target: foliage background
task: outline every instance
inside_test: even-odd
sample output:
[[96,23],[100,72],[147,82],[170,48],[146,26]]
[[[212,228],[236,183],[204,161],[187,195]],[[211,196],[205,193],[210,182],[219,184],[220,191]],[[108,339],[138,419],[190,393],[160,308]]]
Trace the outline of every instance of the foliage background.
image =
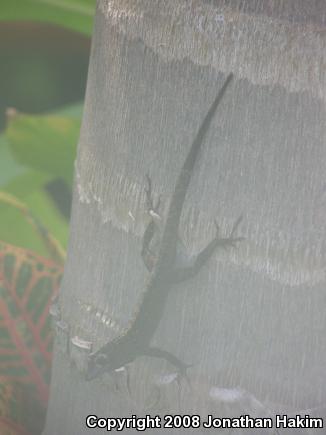
[[[0,12],[0,62],[2,66],[0,74],[0,191],[13,195],[27,206],[33,215],[37,217],[50,232],[65,247],[67,242],[74,159],[78,140],[85,88],[93,17],[95,9],[95,0],[2,0]],[[30,249],[44,256],[49,256],[45,246],[18,209],[5,203],[0,203],[0,240],[18,246]]]
[[62,273],[68,234],[74,162],[81,120],[88,65],[93,16],[95,9],[95,0],[2,0],[0,10],[0,259],[0,377],[2,389],[0,395],[0,434],[15,435],[22,432],[36,435],[41,433],[44,423],[48,395],[52,356],[53,333],[49,313],[51,302],[57,295]]

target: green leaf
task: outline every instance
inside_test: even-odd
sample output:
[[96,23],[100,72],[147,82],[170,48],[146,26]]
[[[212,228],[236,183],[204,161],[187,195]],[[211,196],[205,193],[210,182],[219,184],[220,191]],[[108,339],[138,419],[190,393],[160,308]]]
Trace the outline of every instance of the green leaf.
[[54,115],[37,115],[15,114],[9,118],[7,128],[5,134],[10,148],[17,161],[23,165],[64,179],[71,185],[73,173],[73,164],[76,153],[76,148],[79,135],[80,125],[80,121],[78,117],[69,117]]
[[[20,176],[17,176],[13,182],[6,186],[4,190],[22,200],[32,212],[61,243],[65,246],[67,242],[68,232],[68,225],[66,221],[62,216],[44,190],[43,186],[49,181],[50,177],[45,174],[30,171]],[[6,204],[0,203],[0,240],[19,246],[27,248],[47,257],[49,256],[48,252],[40,238],[28,222],[17,209]]]
[[11,194],[25,202],[26,197],[33,193],[34,191],[38,191],[43,190],[44,185],[49,181],[52,177],[47,174],[31,170],[27,170],[23,174],[16,176],[10,183],[6,184],[2,190]]
[[[0,136],[0,182],[2,190],[12,194],[28,205],[30,210],[65,247],[67,242],[68,230],[68,223],[63,217],[50,197],[44,187],[51,181],[61,175],[67,180],[71,181],[72,177],[76,146],[78,138],[83,105],[79,103],[65,107],[54,113],[42,116],[19,114],[9,116],[6,133]],[[0,239],[12,244],[30,249],[44,256],[48,256],[48,252],[39,237],[18,210],[5,204],[0,204]],[[11,151],[12,151],[21,164],[14,159]]]
[[27,170],[23,166],[16,162],[10,152],[6,138],[3,133],[0,136],[0,189],[9,182],[14,180],[17,175],[23,174]]
[[0,15],[0,20],[30,20],[47,22],[60,25],[73,30],[90,35],[92,31],[96,0],[1,0]]
[[83,111],[84,105],[83,103],[75,103],[77,104],[68,105],[61,108],[59,109],[61,110],[51,111],[49,114],[68,117],[75,118],[80,121],[82,118]]

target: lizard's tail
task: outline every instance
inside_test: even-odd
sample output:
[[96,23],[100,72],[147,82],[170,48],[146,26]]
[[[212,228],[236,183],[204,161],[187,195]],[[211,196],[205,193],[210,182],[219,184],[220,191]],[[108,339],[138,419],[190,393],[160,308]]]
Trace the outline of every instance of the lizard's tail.
[[192,172],[196,159],[206,134],[209,129],[212,120],[216,110],[224,95],[229,84],[233,78],[233,74],[231,72],[227,77],[224,83],[201,124],[192,144],[177,181],[175,189],[175,194],[172,196],[175,203],[170,205],[170,209],[176,211],[179,205],[182,209],[183,202],[189,185]]

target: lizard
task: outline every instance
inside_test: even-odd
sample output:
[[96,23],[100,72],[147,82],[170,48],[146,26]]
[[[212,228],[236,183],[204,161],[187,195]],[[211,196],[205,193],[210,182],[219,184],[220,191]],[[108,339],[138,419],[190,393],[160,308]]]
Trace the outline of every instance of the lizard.
[[148,202],[151,207],[152,219],[148,225],[143,237],[142,255],[145,265],[150,273],[140,306],[129,328],[121,335],[111,340],[98,350],[90,354],[85,376],[87,380],[92,380],[106,372],[112,372],[132,362],[139,356],[145,356],[161,358],[167,361],[177,368],[179,373],[184,375],[188,365],[169,352],[150,345],[153,336],[160,322],[169,293],[173,286],[196,275],[212,255],[217,247],[235,246],[236,242],[241,241],[242,237],[233,237],[242,217],[236,221],[228,238],[220,238],[216,221],[216,236],[197,256],[193,265],[177,269],[176,264],[179,223],[186,195],[195,163],[199,152],[216,110],[224,95],[227,88],[233,77],[231,72],[227,77],[201,124],[195,137],[179,174],[170,202],[164,227],[161,235],[160,244],[154,263],[145,261],[146,253],[149,249],[149,245],[155,232],[155,225],[153,215],[157,215],[160,198],[155,207],[151,199],[151,179],[147,176],[149,186],[146,192]]

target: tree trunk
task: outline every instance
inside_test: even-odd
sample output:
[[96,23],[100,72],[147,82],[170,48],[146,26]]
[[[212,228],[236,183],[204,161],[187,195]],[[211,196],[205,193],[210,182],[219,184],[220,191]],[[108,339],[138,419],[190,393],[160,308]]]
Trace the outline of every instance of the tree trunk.
[[[130,417],[134,415],[199,414],[205,421],[208,414],[223,417],[245,415],[274,418],[278,414],[326,417],[325,217],[326,207],[325,182],[325,113],[326,9],[323,1],[193,0],[98,0],[85,107],[76,168],[69,251],[60,297],[61,322],[58,329],[47,423],[44,435],[89,433],[85,423],[88,414],[104,417]],[[162,360],[141,357],[124,369],[86,383],[83,372],[88,341],[95,351],[127,327],[145,290],[148,273],[141,260],[141,239],[148,221],[145,200],[146,173],[152,177],[154,197],[161,195],[163,223],[177,177],[198,127],[226,77],[232,71],[235,77],[218,110],[195,166],[180,225],[180,236],[189,254],[195,256],[214,236],[214,218],[218,221],[222,235],[227,237],[237,217],[244,215],[237,234],[246,238],[237,247],[217,252],[197,276],[171,291],[152,344],[168,351],[192,366],[189,370],[190,384],[176,381],[174,368]],[[304,434],[317,433],[319,429],[276,429],[275,425],[268,433]],[[253,433],[253,429],[234,429],[234,433]],[[160,428],[154,432],[168,434],[174,430]],[[65,326],[68,332],[69,348],[65,346]],[[126,433],[136,433],[136,429],[125,429]],[[102,433],[104,429],[93,429],[93,433]]]

